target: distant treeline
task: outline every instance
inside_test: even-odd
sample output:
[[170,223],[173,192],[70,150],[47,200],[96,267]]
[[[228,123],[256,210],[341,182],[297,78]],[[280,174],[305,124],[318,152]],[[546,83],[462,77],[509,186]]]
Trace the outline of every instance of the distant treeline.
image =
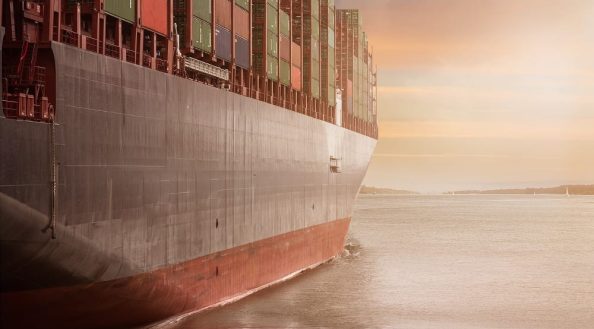
[[387,188],[379,188],[362,185],[360,191],[361,194],[406,194],[404,195],[418,194],[418,193],[411,191],[403,190],[399,190]]
[[480,190],[456,191],[455,194],[565,194],[569,190],[569,194],[576,195],[594,195],[594,185],[563,185],[561,186],[545,188],[535,188],[513,189]]

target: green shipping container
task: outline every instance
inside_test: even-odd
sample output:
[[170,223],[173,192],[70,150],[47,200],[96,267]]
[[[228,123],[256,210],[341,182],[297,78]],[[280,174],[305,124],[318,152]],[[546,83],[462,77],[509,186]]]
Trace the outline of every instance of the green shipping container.
[[311,47],[311,55],[312,59],[317,60],[319,61],[320,59],[321,54],[320,47],[320,42],[316,40],[312,40]]
[[328,95],[328,102],[330,106],[335,106],[336,104],[336,90],[335,86],[331,84],[330,86],[329,84]]
[[281,59],[280,64],[280,83],[286,86],[290,86],[291,80],[291,64]]
[[319,19],[320,15],[320,4],[319,0],[311,0],[311,6],[312,6],[311,10],[311,14],[313,18]]
[[332,47],[328,47],[328,64],[329,66],[334,67],[335,65],[335,49]]
[[312,97],[319,99],[320,97],[320,84],[319,80],[315,79],[312,79],[311,82],[311,87]]
[[235,3],[239,6],[249,11],[250,9],[249,0],[235,0]]
[[271,56],[267,56],[267,75],[269,79],[276,81],[278,81],[279,77],[278,65],[279,63],[278,58],[275,58]]
[[278,33],[278,9],[268,4],[267,7],[267,27],[269,31],[274,31],[272,32]]
[[192,27],[193,31],[193,36],[192,45],[196,48],[206,52],[212,52],[212,45],[211,41],[212,35],[212,31],[211,24],[197,17],[193,17],[193,23]]
[[333,29],[328,29],[328,45],[331,47],[335,47],[335,33]]
[[311,22],[312,32],[312,38],[316,40],[320,40],[320,24],[319,20],[315,19],[312,18]]
[[312,75],[312,79],[320,80],[320,62],[314,59],[311,63],[312,63],[312,69],[311,67]]
[[359,34],[359,40],[358,49],[359,57],[362,58],[363,56],[363,34],[362,29]]
[[[192,5],[193,15],[198,17],[210,23],[212,22],[212,4],[211,0],[191,0],[193,1]],[[125,2],[127,1],[123,1],[121,2]]]
[[134,23],[136,20],[136,0],[123,1],[121,0],[105,0],[104,4],[104,8],[105,12],[118,17],[124,20]]
[[279,21],[280,25],[279,26],[280,33],[285,36],[290,37],[290,18],[289,14],[288,14],[282,10],[280,12]]
[[268,55],[278,58],[279,40],[279,36],[273,33],[269,32],[267,34],[267,51]]

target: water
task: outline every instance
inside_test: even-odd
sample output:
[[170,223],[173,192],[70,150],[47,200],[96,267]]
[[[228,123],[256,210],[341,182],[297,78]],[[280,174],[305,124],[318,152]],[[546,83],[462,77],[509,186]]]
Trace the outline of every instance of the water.
[[506,328],[573,328],[594,328],[594,197],[528,196],[361,196],[357,203],[345,255],[331,262],[290,281],[260,292],[234,304],[184,318],[176,323],[162,326],[166,328],[366,328]]

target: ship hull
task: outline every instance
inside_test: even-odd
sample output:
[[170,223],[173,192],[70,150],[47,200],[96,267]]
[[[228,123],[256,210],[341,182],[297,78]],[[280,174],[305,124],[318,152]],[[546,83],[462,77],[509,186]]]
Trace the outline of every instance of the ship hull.
[[155,321],[192,310],[199,310],[254,291],[313,265],[321,263],[334,256],[342,250],[349,223],[347,218],[292,232],[202,257],[194,260],[131,277],[98,283],[3,294],[1,299],[4,315],[3,328],[102,328],[127,327],[150,321]]
[[376,143],[373,139],[317,119],[205,85],[60,44],[52,44],[55,67],[48,71],[56,80],[56,125],[0,118],[0,214],[2,218],[0,229],[2,284],[2,321],[16,327],[52,326],[90,328],[140,324],[182,312],[206,307],[248,292],[335,256],[341,251],[353,205]]

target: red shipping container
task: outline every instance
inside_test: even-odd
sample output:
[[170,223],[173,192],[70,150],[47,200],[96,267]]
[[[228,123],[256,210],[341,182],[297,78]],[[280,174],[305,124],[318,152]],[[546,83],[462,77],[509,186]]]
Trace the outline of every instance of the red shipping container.
[[234,11],[234,25],[235,33],[241,37],[245,39],[249,39],[250,29],[249,12],[238,6],[235,6]]
[[292,58],[291,60],[293,65],[299,67],[297,68],[301,68],[302,61],[301,58],[301,46],[293,42],[292,43],[291,45],[292,49],[292,55],[291,53]]
[[291,85],[294,90],[300,91],[302,88],[302,84],[301,69],[298,67],[293,65],[292,67],[291,78]]
[[168,5],[169,1],[140,1],[141,7],[141,16],[140,20],[142,26],[161,34],[167,37],[169,33],[168,22]]
[[215,0],[215,18],[217,24],[226,28],[230,30],[231,28],[232,18],[231,13],[232,15],[232,2],[229,0]]
[[288,37],[285,36],[281,34],[280,37],[279,47],[280,49],[279,51],[281,59],[283,59],[287,61],[291,61],[291,53],[290,55],[291,47],[291,42]]

